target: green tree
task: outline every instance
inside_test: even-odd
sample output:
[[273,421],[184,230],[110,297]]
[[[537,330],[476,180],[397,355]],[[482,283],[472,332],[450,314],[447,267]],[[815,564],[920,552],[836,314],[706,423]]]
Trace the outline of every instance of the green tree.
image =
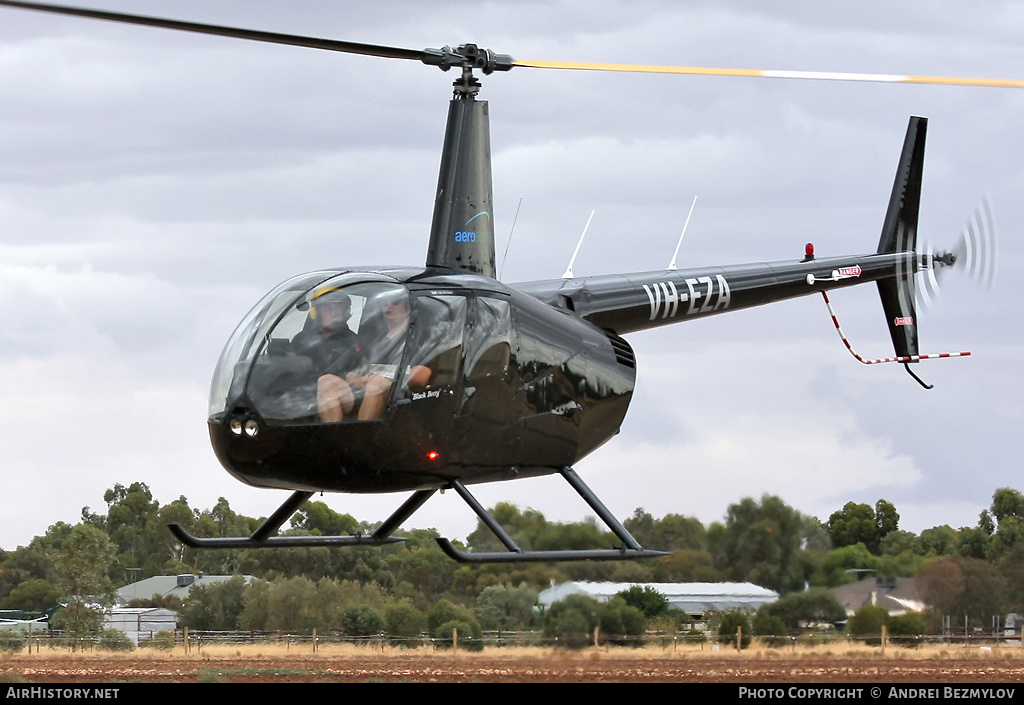
[[532,624],[538,595],[537,591],[525,583],[515,587],[507,583],[486,587],[477,598],[476,614],[483,628],[493,630],[510,630],[527,628]]
[[991,532],[980,526],[973,528],[969,527],[961,528],[957,536],[956,549],[958,554],[965,557],[980,559],[986,559]]
[[1024,544],[1017,544],[1003,557],[997,565],[1005,580],[1006,588],[1006,604],[1007,611],[1020,613],[1024,611]]
[[706,530],[701,522],[695,518],[674,514],[669,514],[660,519],[656,519],[642,508],[637,508],[632,516],[624,521],[624,526],[643,547],[669,551],[680,549],[703,550],[707,548]]
[[427,615],[428,628],[436,639],[436,645],[449,648],[452,644],[452,628],[457,629],[461,645],[473,650],[482,648],[482,630],[471,610],[445,599],[440,599],[430,610]]
[[365,637],[372,636],[382,633],[384,626],[384,618],[376,609],[363,605],[358,605],[349,608],[343,613],[341,623],[342,629],[346,635],[357,637]]
[[271,630],[298,631],[311,631],[313,625],[309,625],[307,606],[316,599],[316,584],[307,578],[299,576],[292,578],[273,581],[268,598],[268,612],[266,629]]
[[194,534],[196,518],[194,511],[189,507],[187,500],[183,495],[176,500],[161,507],[158,511],[157,521],[162,528],[160,535],[160,551],[159,558],[163,560],[163,574],[177,574],[189,571],[186,561],[188,549],[175,538],[167,529],[167,525],[174,523],[180,525],[188,531]]
[[853,636],[874,637],[864,640],[869,644],[880,645],[882,627],[888,625],[889,615],[885,609],[874,605],[864,605],[855,611],[854,615],[849,620],[847,624],[847,633]]
[[728,508],[725,526],[719,531],[709,529],[709,540],[713,542],[715,564],[733,580],[748,581],[783,593],[802,589],[807,576],[801,560],[801,549],[808,519],[776,496],[764,495],[760,502],[746,498]]
[[877,531],[877,536],[879,543],[890,533],[898,530],[898,525],[900,517],[893,504],[883,499],[879,499],[875,505],[875,515]]
[[239,620],[245,604],[246,585],[243,576],[234,576],[228,580],[212,583],[197,582],[193,584],[179,614],[179,620],[182,625],[197,630],[224,631],[236,630],[240,628]]
[[11,590],[7,597],[0,601],[0,608],[36,612],[41,612],[55,606],[60,598],[60,593],[57,588],[45,580],[37,578],[20,583]]
[[667,614],[669,610],[669,600],[656,589],[650,586],[642,586],[634,585],[617,594],[629,605],[639,610],[649,620]]
[[402,600],[395,602],[389,603],[385,609],[384,616],[384,630],[392,637],[392,643],[414,647],[418,646],[421,633],[427,626],[427,617],[408,600]]
[[478,624],[474,622],[468,622],[453,620],[440,625],[433,632],[435,646],[439,648],[450,648],[454,645],[453,636],[457,638],[461,648],[473,651],[479,651],[483,649],[482,633]]
[[593,632],[600,624],[600,604],[592,598],[578,594],[568,596],[564,599],[551,604],[546,612],[544,620],[544,636],[555,640],[555,646],[577,649],[586,647],[591,641]]
[[880,498],[873,509],[869,504],[849,502],[840,510],[831,515],[828,522],[828,533],[834,547],[838,548],[863,543],[872,554],[879,555],[882,540],[890,533],[898,529],[899,515],[893,504]]
[[244,630],[266,630],[270,617],[270,594],[272,587],[271,582],[264,580],[253,580],[243,595],[243,609],[239,616],[239,627]]
[[716,617],[716,630],[719,636],[719,641],[728,644],[735,644],[739,634],[741,648],[748,648],[752,640],[752,628],[747,613],[737,610],[724,612]]
[[159,522],[159,504],[155,501],[149,488],[144,483],[134,482],[127,487],[117,484],[105,492],[103,498],[107,505],[106,517],[89,516],[87,509],[83,509],[83,516],[87,516],[100,528],[104,530],[117,549],[118,581],[125,582],[160,574],[164,560],[159,548],[166,533],[166,527]]
[[812,583],[816,586],[834,587],[843,584],[857,581],[866,572],[875,574],[879,572],[882,564],[882,560],[870,552],[862,542],[834,549],[826,554],[821,568],[812,578]]
[[761,639],[767,645],[773,647],[779,647],[784,646],[789,642],[786,626],[782,619],[778,617],[763,613],[759,610],[755,615],[752,625],[753,634]]
[[846,613],[829,589],[819,587],[800,592],[794,592],[784,596],[774,603],[762,605],[757,614],[780,618],[788,630],[794,630],[823,623],[833,624],[846,619]]
[[102,530],[90,524],[79,523],[66,532],[59,526],[56,531],[62,536],[52,544],[60,547],[51,555],[58,577],[58,587],[66,607],[57,614],[59,628],[69,631],[76,635],[98,632],[102,624],[103,609],[113,604],[115,593],[109,574],[117,550]]
[[[366,607],[379,614],[382,610],[386,600],[379,589],[371,584],[365,585],[349,580],[337,581],[330,578],[321,578],[315,582],[312,593],[305,600],[297,616],[297,627],[306,633],[315,629],[322,631],[334,628],[345,628],[345,613],[356,607]],[[284,583],[279,581],[274,583],[274,587]]]
[[53,563],[46,549],[44,540],[37,537],[27,546],[20,546],[12,551],[0,551],[0,599],[6,598],[16,586],[24,582],[32,580],[43,580],[55,586],[58,581]]
[[1006,579],[995,566],[985,561],[957,556],[952,556],[926,565],[921,572],[922,597],[929,606],[928,614],[932,631],[940,628],[943,616],[949,616],[954,624],[962,624],[966,616],[970,625],[987,629],[991,626],[992,617],[1005,614],[1007,589]]
[[919,537],[911,532],[903,530],[896,530],[888,533],[880,543],[881,561],[880,574],[903,577],[911,577],[917,574],[923,565],[925,552],[922,547]]
[[893,643],[914,648],[920,645],[922,636],[928,633],[928,621],[926,615],[920,612],[908,612],[902,615],[890,618],[888,632],[891,636]]
[[[490,509],[489,513],[515,542],[523,549],[530,550],[535,548],[530,543],[533,536],[543,533],[547,523],[542,513],[531,509],[521,511],[515,504],[500,502]],[[470,549],[477,552],[506,550],[504,546],[482,521],[478,521],[477,527],[467,538],[467,544]]]
[[349,514],[341,514],[334,511],[323,502],[317,501],[306,501],[297,511],[291,520],[291,525],[296,528],[304,530],[315,535],[348,535],[355,534],[360,528],[359,522]]
[[642,638],[645,634],[648,621],[646,617],[640,610],[626,602],[622,597],[617,595],[598,606],[599,633],[601,643],[610,643],[638,647],[643,645]]
[[957,552],[957,543],[958,533],[947,525],[941,525],[922,531],[919,541],[924,555],[939,557],[951,555]]
[[[614,544],[615,540],[611,533],[599,529],[594,518],[590,517],[581,522],[559,523],[547,521],[541,512],[531,509],[522,511],[514,505],[507,503],[499,503],[489,512],[519,547],[525,550],[548,550],[605,548]],[[477,527],[467,538],[468,547],[474,551],[498,551],[506,549],[481,520]]]
[[897,555],[882,555],[879,575],[903,577],[914,577],[920,572],[927,559],[911,551],[904,551]]
[[125,633],[117,629],[102,629],[100,633],[100,637],[98,641],[98,648],[105,651],[120,652],[129,652],[135,650],[135,644]]
[[991,509],[991,513],[998,523],[1000,523],[1007,518],[1013,517],[1020,519],[1024,519],[1024,496],[1018,491],[1012,488],[1004,487],[996,490],[993,495]]
[[874,510],[869,504],[851,502],[846,503],[841,510],[834,512],[829,518],[827,525],[830,538],[834,547],[838,548],[859,543],[869,546],[875,543],[877,535],[877,528]]
[[428,604],[439,598],[454,586],[454,575],[458,565],[449,559],[440,549],[435,546],[430,548],[413,547],[409,550],[401,550],[385,559],[384,566],[393,576],[397,583],[405,582],[415,587]]
[[921,555],[925,554],[921,548],[918,536],[911,532],[903,530],[890,531],[880,542],[880,550],[882,555],[898,555],[904,552],[909,551]]
[[711,553],[706,550],[676,549],[668,556],[649,561],[653,568],[653,577],[652,582],[721,582],[726,580],[726,571],[716,567]]

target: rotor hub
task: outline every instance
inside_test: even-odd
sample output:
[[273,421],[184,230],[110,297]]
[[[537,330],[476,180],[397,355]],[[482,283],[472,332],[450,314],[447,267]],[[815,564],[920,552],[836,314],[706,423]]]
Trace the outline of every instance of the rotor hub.
[[496,71],[508,71],[514,66],[514,60],[510,55],[498,54],[489,49],[484,49],[475,44],[462,44],[454,49],[447,45],[440,49],[427,48],[423,50],[422,63],[437,66],[446,72],[453,67],[460,67],[471,70],[477,69],[488,75]]

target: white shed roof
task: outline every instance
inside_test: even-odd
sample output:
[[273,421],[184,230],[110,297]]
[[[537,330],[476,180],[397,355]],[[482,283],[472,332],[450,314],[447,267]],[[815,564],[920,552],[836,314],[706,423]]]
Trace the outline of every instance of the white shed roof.
[[[196,575],[189,574],[174,576],[153,576],[117,589],[117,599],[119,603],[123,604],[137,598],[144,599],[150,599],[154,594],[162,596],[175,595],[183,599],[187,596],[192,587],[196,585],[210,585],[229,580],[235,576],[225,576],[205,575],[201,573]],[[247,583],[252,580],[251,576],[242,576]]]
[[750,583],[649,583],[597,582],[567,582],[550,587],[539,594],[538,602],[546,606],[573,594],[583,594],[602,602],[607,601],[617,594],[634,586],[653,588],[666,597],[671,608],[695,614],[711,611],[725,611],[739,609],[754,612],[762,605],[776,602],[780,596],[775,592]]

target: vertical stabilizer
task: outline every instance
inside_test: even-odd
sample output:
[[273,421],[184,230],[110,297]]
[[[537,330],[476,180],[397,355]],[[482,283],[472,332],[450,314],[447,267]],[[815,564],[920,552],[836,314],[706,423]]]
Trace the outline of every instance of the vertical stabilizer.
[[914,276],[916,269],[916,243],[923,168],[927,118],[911,117],[878,247],[878,253],[905,253],[907,257],[897,266],[897,275],[893,278],[881,280],[877,283],[887,323],[897,357],[919,355],[917,320],[915,305]]

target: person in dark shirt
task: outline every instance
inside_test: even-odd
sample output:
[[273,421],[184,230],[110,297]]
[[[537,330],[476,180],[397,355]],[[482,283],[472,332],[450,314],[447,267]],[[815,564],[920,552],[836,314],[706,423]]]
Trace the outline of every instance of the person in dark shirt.
[[348,322],[351,315],[351,298],[335,289],[318,295],[310,302],[310,324],[292,340],[296,352],[311,359],[317,379],[317,406],[320,419],[325,422],[338,422],[353,411],[356,402],[354,392],[344,379],[345,374],[358,363],[359,351],[356,334],[350,329]]

